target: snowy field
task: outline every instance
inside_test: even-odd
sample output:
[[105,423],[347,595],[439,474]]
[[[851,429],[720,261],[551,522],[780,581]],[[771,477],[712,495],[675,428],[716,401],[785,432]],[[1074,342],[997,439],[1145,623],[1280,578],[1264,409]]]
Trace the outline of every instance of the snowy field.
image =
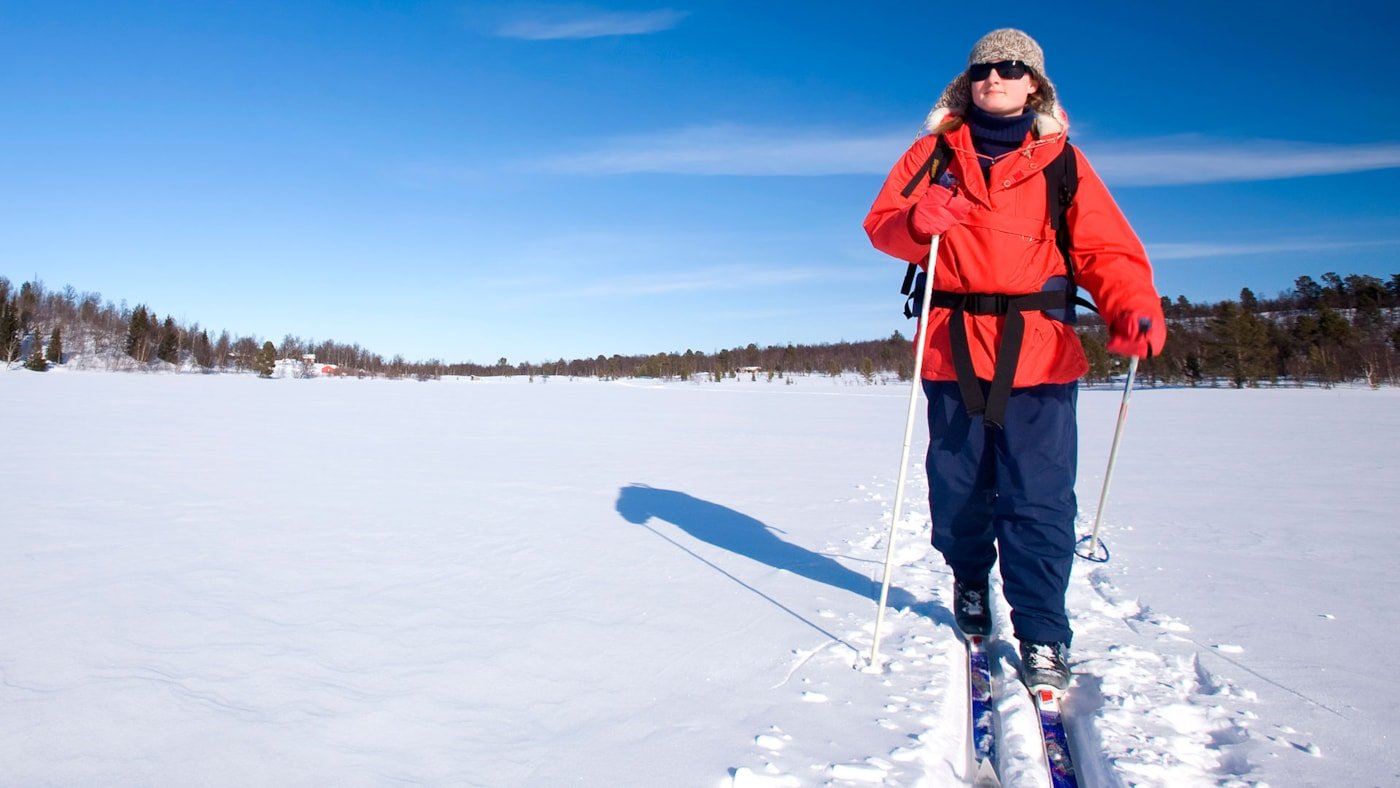
[[[966,773],[963,647],[951,628],[949,575],[927,545],[926,483],[915,471],[899,542],[881,669],[866,669],[908,389],[824,378],[708,384],[509,379],[430,382],[0,371],[0,786],[475,785],[492,786],[961,785]],[[1136,392],[1104,529],[1112,562],[1077,565],[1070,599],[1076,632],[1071,731],[1084,785],[1393,785],[1400,781],[1400,711],[1389,693],[1400,636],[1395,605],[1400,596],[1400,390],[1172,390]],[[1044,785],[1030,700],[1014,681],[1014,646],[995,651],[1006,784]],[[1101,388],[1081,392],[1081,527],[1092,521],[1120,392]]]

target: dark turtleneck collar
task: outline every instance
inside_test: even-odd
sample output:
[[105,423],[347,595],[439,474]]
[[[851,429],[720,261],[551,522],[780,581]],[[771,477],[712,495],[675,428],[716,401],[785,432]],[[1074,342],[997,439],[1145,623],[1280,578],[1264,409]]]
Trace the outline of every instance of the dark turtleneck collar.
[[982,110],[975,105],[969,105],[964,119],[970,130],[974,149],[978,154],[984,177],[988,177],[993,160],[1019,148],[1036,120],[1036,114],[1028,107],[1022,114],[1008,117],[993,115]]

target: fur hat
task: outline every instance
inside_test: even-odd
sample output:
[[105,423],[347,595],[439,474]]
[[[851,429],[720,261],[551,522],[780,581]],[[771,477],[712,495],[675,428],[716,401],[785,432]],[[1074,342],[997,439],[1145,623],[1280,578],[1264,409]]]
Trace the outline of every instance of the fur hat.
[[[1067,123],[1057,101],[1054,86],[1045,71],[1043,50],[1038,43],[1023,31],[1011,28],[1002,28],[990,32],[977,41],[968,57],[968,66],[1012,60],[1018,60],[1029,66],[1038,86],[1037,91],[1029,96],[1028,106],[1040,117],[1038,124],[1041,133],[1054,133],[1067,130]],[[925,124],[925,130],[933,128],[949,114],[964,115],[971,101],[971,84],[965,69],[945,89]]]

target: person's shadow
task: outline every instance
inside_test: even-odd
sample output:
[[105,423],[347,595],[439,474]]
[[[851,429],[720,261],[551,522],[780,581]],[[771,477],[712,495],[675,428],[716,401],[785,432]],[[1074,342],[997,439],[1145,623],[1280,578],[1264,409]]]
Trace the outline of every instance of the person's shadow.
[[[880,582],[848,568],[831,558],[783,540],[773,528],[750,516],[724,506],[677,491],[654,488],[639,483],[622,487],[616,506],[618,513],[628,522],[645,526],[681,547],[686,548],[647,524],[651,517],[673,524],[692,537],[759,562],[875,601],[879,599]],[[887,604],[895,609],[908,608],[951,626],[952,615],[938,602],[920,603],[911,593],[891,585]],[[728,572],[692,552],[698,558],[781,607],[787,608]],[[789,610],[793,614],[815,627],[810,621]]]

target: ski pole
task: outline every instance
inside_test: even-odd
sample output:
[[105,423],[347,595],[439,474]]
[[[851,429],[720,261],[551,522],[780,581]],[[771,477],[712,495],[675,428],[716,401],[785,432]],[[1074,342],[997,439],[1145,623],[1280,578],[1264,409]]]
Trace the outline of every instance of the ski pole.
[[1118,415],[1103,485],[1096,512],[1092,533],[1087,551],[1078,555],[1088,560],[1102,563],[1108,560],[1107,548],[1101,559],[1098,555],[1099,549],[1099,532],[1104,512],[1128,409],[1129,403],[1139,359],[1136,355],[1130,358],[1128,374]]
[[870,658],[871,667],[877,664],[881,630],[887,602],[892,568],[896,529],[901,517],[913,434],[922,379],[921,375],[933,285],[933,275],[940,237],[936,235],[932,237],[922,297],[908,410],[891,522],[887,543],[887,548]]

